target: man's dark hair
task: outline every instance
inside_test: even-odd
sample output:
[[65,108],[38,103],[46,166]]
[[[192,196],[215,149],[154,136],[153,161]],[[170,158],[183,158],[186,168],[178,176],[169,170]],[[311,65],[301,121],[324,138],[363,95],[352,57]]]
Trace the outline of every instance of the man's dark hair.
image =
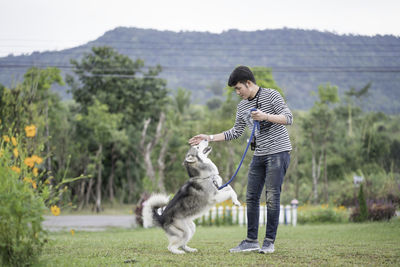
[[228,85],[228,86],[232,87],[236,85],[239,82],[244,84],[249,80],[253,82],[253,83],[257,83],[256,82],[255,78],[252,72],[248,67],[244,66],[239,66],[234,69],[229,78]]

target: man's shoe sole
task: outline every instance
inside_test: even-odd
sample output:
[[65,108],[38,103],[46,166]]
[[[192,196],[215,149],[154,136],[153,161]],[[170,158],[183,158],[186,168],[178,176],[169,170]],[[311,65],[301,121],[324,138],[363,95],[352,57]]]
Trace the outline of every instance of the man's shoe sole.
[[257,248],[253,248],[251,249],[241,250],[235,251],[231,251],[230,249],[230,253],[236,253],[245,252],[258,251],[261,249]]

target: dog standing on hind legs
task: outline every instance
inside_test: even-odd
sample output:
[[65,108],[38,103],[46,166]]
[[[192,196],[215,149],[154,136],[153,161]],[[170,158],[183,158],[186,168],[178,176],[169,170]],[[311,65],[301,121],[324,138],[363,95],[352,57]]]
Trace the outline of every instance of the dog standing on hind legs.
[[[212,149],[205,139],[197,145],[190,148],[187,153],[184,162],[187,171],[190,179],[184,184],[170,201],[166,195],[160,194],[153,194],[147,201],[143,203],[143,224],[145,228],[153,226],[159,226],[165,231],[169,241],[168,250],[176,254],[182,254],[186,252],[194,252],[198,250],[188,247],[187,244],[194,235],[196,227],[193,220],[200,217],[211,209],[215,205],[228,199],[232,199],[233,204],[240,206],[236,193],[230,185],[220,190],[217,189],[222,185],[222,179],[219,175],[218,168],[208,157]],[[157,213],[157,209],[165,207],[161,214]]]

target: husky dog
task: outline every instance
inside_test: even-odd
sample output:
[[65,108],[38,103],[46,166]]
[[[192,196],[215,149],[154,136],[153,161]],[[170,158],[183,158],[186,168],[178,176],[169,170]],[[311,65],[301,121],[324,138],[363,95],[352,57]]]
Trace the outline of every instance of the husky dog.
[[[179,190],[170,202],[166,195],[157,194],[150,197],[143,205],[143,224],[145,228],[153,226],[160,226],[165,231],[169,241],[168,250],[176,254],[182,254],[186,252],[194,252],[198,250],[188,247],[187,244],[191,239],[195,232],[195,224],[193,220],[200,217],[211,209],[215,205],[228,199],[232,199],[233,204],[240,206],[240,203],[234,190],[229,186],[219,190],[218,189],[222,184],[222,179],[215,164],[207,157],[212,149],[204,139],[199,145],[191,147],[188,151],[185,158],[184,163],[190,178]],[[158,208],[166,207],[161,214],[157,213]]]

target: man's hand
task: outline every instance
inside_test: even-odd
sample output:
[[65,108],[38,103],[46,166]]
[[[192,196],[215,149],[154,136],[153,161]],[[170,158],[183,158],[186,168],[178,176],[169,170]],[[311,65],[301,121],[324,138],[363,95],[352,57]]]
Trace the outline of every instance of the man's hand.
[[200,134],[195,136],[190,139],[189,138],[189,143],[191,146],[198,145],[202,140],[206,140],[209,141],[209,136],[204,134]]
[[266,113],[259,110],[255,110],[257,111],[252,111],[251,114],[251,118],[254,120],[260,121],[264,121],[267,120],[268,116]]

